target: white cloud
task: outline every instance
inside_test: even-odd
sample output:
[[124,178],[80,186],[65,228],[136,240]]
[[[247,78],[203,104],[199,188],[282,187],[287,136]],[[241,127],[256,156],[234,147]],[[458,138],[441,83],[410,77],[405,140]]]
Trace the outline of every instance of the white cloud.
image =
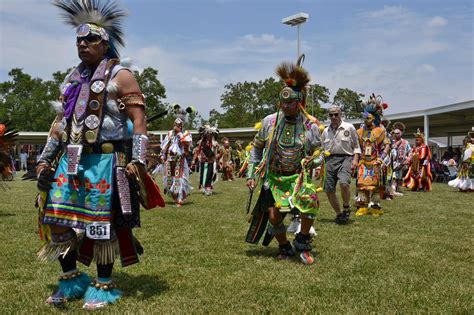
[[417,67],[417,72],[422,73],[428,73],[428,74],[436,72],[436,68],[433,66],[429,64],[423,64]]
[[192,83],[198,87],[201,88],[207,89],[211,88],[215,88],[219,86],[219,82],[217,79],[211,78],[204,78],[192,77],[191,79],[191,83]]
[[399,6],[384,6],[384,8],[380,10],[369,12],[369,16],[373,18],[388,18],[399,17],[399,16],[404,14],[406,11],[403,7]]
[[428,21],[427,25],[431,27],[436,27],[445,26],[449,23],[448,22],[445,18],[439,16],[435,16]]
[[271,34],[263,34],[259,36],[259,35],[252,34],[243,35],[240,39],[241,44],[244,45],[260,46],[265,45],[265,46],[270,45],[278,45],[286,42],[284,39],[280,38],[276,38],[275,35]]

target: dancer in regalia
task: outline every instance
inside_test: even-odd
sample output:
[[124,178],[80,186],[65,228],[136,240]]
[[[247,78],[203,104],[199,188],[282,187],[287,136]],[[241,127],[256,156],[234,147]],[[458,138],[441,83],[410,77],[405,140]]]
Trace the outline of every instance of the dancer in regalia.
[[[138,255],[144,251],[133,235],[132,230],[140,225],[139,200],[146,207],[165,206],[156,186],[145,170],[148,139],[145,115],[145,99],[131,71],[119,64],[117,47],[123,46],[122,19],[126,14],[114,2],[87,0],[56,0],[52,3],[62,10],[63,16],[69,24],[76,28],[76,46],[81,63],[67,76],[62,86],[60,100],[53,104],[58,114],[36,168],[40,193],[37,200],[40,231],[43,245],[38,254],[42,260],[59,260],[62,271],[59,275],[58,290],[47,299],[48,304],[62,304],[72,299],[84,298],[84,309],[96,309],[117,301],[122,295],[111,278],[115,259],[119,257],[123,267],[138,263]],[[97,277],[91,281],[88,275],[77,268],[77,260],[88,266],[93,260],[97,266]],[[86,231],[80,240],[77,233],[81,230]],[[129,121],[133,126],[131,135],[128,130]]]
[[230,145],[230,140],[229,142],[228,138],[224,137],[222,140],[222,146],[220,150],[220,158],[219,160],[220,168],[222,172],[222,180],[225,181],[233,181],[234,177],[233,178],[234,162],[232,148]]
[[178,207],[181,207],[184,203],[186,199],[190,194],[192,187],[189,180],[190,170],[187,159],[191,153],[192,143],[192,137],[190,132],[184,129],[184,117],[178,117],[174,122],[173,129],[168,131],[168,133],[162,143],[162,160],[164,165],[163,170],[164,174],[163,179],[166,194],[170,194]]
[[361,151],[357,175],[357,188],[358,194],[356,200],[357,209],[356,216],[367,214],[371,214],[375,216],[382,214],[380,200],[383,196],[385,189],[383,178],[384,163],[389,153],[390,145],[390,141],[386,135],[386,130],[380,124],[382,117],[382,111],[388,106],[382,100],[380,96],[376,96],[372,94],[367,103],[363,112],[364,122],[363,126],[357,130]]
[[10,121],[0,121],[0,181],[5,180],[13,180],[14,167],[12,163],[12,159],[10,153],[11,147],[13,146],[13,142],[19,132],[15,131],[11,125]]
[[[277,112],[264,118],[260,129],[254,139],[248,167],[247,184],[252,194],[254,189],[260,190],[257,204],[253,210],[250,227],[246,237],[246,241],[256,245],[267,227],[269,221],[268,231],[263,242],[266,246],[273,237],[278,241],[279,247],[278,259],[288,259],[298,254],[303,264],[312,264],[314,260],[312,252],[310,229],[319,210],[319,202],[316,185],[312,184],[310,179],[311,169],[321,163],[323,154],[321,155],[319,122],[305,111],[306,86],[310,80],[307,71],[300,66],[301,57],[297,64],[283,63],[277,68],[276,72],[286,86],[280,91],[280,100]],[[283,221],[286,214],[293,209],[301,214],[301,231],[296,235],[293,245],[287,239],[285,226]]]
[[431,191],[432,178],[430,159],[431,161],[431,152],[429,148],[425,143],[424,134],[418,129],[414,135],[415,137],[415,146],[411,150],[407,162],[409,168],[407,173],[403,180],[404,180],[403,186],[412,191],[423,191],[427,192]]
[[240,171],[241,167],[245,160],[246,154],[246,152],[242,145],[244,143],[240,140],[237,140],[235,143],[236,147],[235,150],[235,159],[234,157],[235,167],[234,172],[237,177],[240,177]]
[[465,139],[464,144],[464,151],[460,160],[460,164],[457,178],[448,182],[449,186],[457,188],[462,192],[470,192],[474,191],[474,131],[470,131]]
[[392,147],[396,152],[393,159],[393,173],[394,171],[392,182],[392,191],[395,196],[403,196],[403,193],[401,191],[403,179],[404,172],[407,168],[406,161],[408,157],[411,147],[408,141],[402,137],[405,130],[405,125],[401,122],[394,122],[392,133],[394,140]]
[[199,163],[200,177],[199,187],[206,196],[212,195],[214,185],[217,180],[217,170],[216,159],[218,155],[219,145],[217,141],[219,133],[218,129],[209,125],[206,125],[199,128],[200,140],[198,141],[196,151],[193,160],[193,167]]

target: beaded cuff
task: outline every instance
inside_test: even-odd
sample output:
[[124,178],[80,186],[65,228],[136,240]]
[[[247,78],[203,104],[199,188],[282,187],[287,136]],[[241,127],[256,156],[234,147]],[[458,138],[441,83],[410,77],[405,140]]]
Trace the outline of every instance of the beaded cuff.
[[254,179],[255,177],[255,169],[256,167],[254,163],[249,163],[247,169],[247,179]]
[[60,144],[58,140],[54,138],[50,137],[49,137],[43,151],[40,156],[39,161],[43,161],[48,163],[51,164],[52,162],[56,157],[60,150]]
[[265,147],[265,140],[261,138],[257,136],[256,135],[253,141],[253,145],[255,148],[262,149]]
[[132,161],[138,162],[146,166],[147,149],[149,141],[148,137],[146,135],[136,134],[137,135],[133,135],[132,156]]
[[75,278],[81,275],[81,272],[76,269],[73,270],[68,272],[64,272],[59,275],[58,280],[69,280],[73,278]]
[[103,283],[99,281],[96,279],[95,279],[91,282],[91,286],[96,288],[98,289],[107,290],[105,291],[110,290],[116,288],[116,285],[112,282],[111,281],[107,283]]

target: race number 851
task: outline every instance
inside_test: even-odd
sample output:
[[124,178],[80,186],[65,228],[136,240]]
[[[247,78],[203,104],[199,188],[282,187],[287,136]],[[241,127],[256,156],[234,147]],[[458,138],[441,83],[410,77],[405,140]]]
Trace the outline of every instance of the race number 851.
[[86,236],[91,239],[100,240],[106,240],[110,239],[110,223],[93,222],[93,223],[88,224],[86,227]]

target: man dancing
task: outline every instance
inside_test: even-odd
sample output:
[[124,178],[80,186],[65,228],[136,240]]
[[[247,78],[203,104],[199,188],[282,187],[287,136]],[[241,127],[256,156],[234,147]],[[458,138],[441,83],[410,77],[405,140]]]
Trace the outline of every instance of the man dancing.
[[[138,262],[138,255],[143,250],[132,234],[132,229],[140,226],[138,187],[129,184],[129,179],[145,174],[146,154],[148,141],[145,114],[145,100],[131,71],[119,65],[117,48],[123,44],[121,25],[125,12],[117,7],[115,3],[90,0],[54,0],[54,5],[61,9],[67,22],[76,28],[76,45],[81,62],[66,78],[62,87],[59,101],[54,104],[58,114],[36,168],[40,193],[38,198],[40,231],[44,244],[38,254],[42,260],[58,259],[62,269],[59,278],[59,289],[47,299],[47,303],[62,304],[71,299],[84,297],[84,309],[97,309],[115,301],[123,295],[115,286],[111,278],[115,258],[119,256],[124,267]],[[97,265],[97,278],[91,281],[88,275],[77,270],[76,259],[88,266],[94,260]],[[76,230],[86,230],[81,242],[77,239]],[[129,135],[127,125],[129,119],[133,125],[133,134]]]
[[241,174],[240,171],[241,167],[245,160],[246,154],[246,152],[242,145],[244,143],[240,140],[237,140],[235,143],[236,146],[235,151],[235,157],[234,161],[235,163],[235,167],[234,171],[237,177],[241,177],[240,174]]
[[361,151],[361,156],[358,168],[357,183],[358,195],[356,201],[358,209],[356,213],[357,216],[364,215],[368,213],[377,216],[384,213],[381,209],[380,198],[383,196],[385,188],[382,180],[383,176],[382,172],[384,160],[388,155],[390,147],[390,141],[386,136],[386,132],[384,128],[380,126],[381,118],[383,109],[387,107],[382,102],[381,97],[372,94],[366,106],[363,114],[364,120],[364,125],[357,130]]
[[395,196],[403,196],[401,190],[403,179],[404,172],[406,169],[406,160],[411,149],[411,147],[408,141],[402,137],[405,130],[405,125],[401,122],[395,122],[393,125],[393,129],[392,133],[394,138],[394,142],[391,148],[395,149],[396,153],[393,159],[393,170],[394,172],[392,182],[392,191]]
[[206,125],[199,128],[200,139],[198,142],[192,165],[193,167],[199,163],[200,177],[199,187],[206,196],[212,195],[212,190],[217,179],[216,168],[216,160],[218,153],[219,146],[217,140],[219,133],[218,129],[209,125]]
[[220,150],[220,157],[219,161],[220,167],[222,171],[222,180],[225,181],[233,181],[234,178],[233,175],[234,166],[233,159],[232,147],[230,146],[230,142],[227,137],[222,138],[223,144]]
[[319,201],[316,192],[315,185],[308,183],[309,173],[307,169],[314,166],[315,158],[320,158],[320,133],[317,120],[305,111],[306,86],[310,80],[307,72],[299,64],[283,63],[275,70],[286,85],[280,92],[280,100],[277,112],[264,118],[260,129],[254,139],[248,167],[247,186],[252,192],[256,187],[257,182],[260,178],[262,183],[258,201],[252,213],[251,224],[245,241],[257,244],[269,220],[268,235],[276,238],[279,244],[279,252],[278,259],[286,259],[295,256],[295,251],[286,236],[286,229],[283,222],[284,215],[293,208],[297,209],[301,214],[302,221],[301,230],[296,236],[293,244],[298,252],[301,260],[304,264],[312,264],[314,260],[312,253],[310,230],[319,208]]
[[458,174],[457,178],[454,179],[448,182],[448,185],[452,187],[459,188],[459,191],[464,192],[474,192],[474,131],[470,131],[463,141],[464,151],[460,160],[460,165]]
[[187,161],[192,145],[192,139],[190,131],[184,131],[184,118],[176,118],[172,130],[169,131],[162,143],[162,160],[164,164],[163,172],[164,172],[163,180],[165,189],[165,193],[171,195],[178,208],[181,207],[184,203],[192,188],[189,179],[190,169]]
[[405,162],[410,166],[407,173],[403,180],[403,186],[412,191],[423,191],[427,192],[431,191],[432,175],[430,162],[431,156],[431,152],[428,146],[424,142],[424,134],[418,129],[414,135],[415,137],[415,146],[411,150],[408,158]]

